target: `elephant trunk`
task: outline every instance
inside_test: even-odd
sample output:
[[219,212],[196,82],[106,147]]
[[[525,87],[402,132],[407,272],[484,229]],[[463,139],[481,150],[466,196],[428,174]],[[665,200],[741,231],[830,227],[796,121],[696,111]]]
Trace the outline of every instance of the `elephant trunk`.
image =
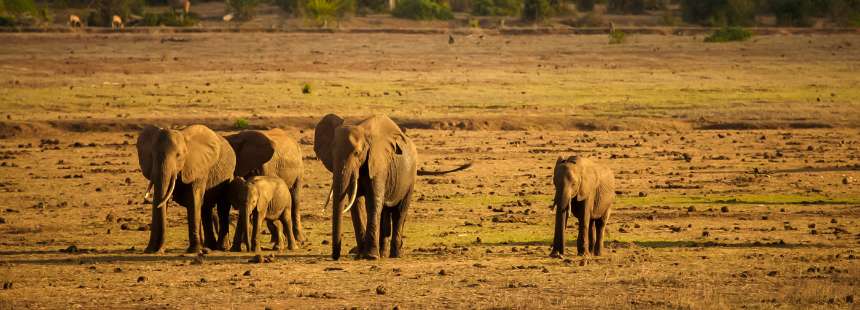
[[561,256],[564,253],[565,237],[564,235],[567,223],[567,220],[571,205],[571,193],[567,186],[560,186],[562,187],[557,187],[553,205],[555,207],[556,217],[553,243],[552,248],[552,252]]
[[151,253],[161,251],[164,245],[167,225],[166,212],[166,206],[167,202],[171,197],[175,188],[176,176],[164,168],[164,163],[154,165],[153,172],[151,175],[153,179],[151,184],[154,189],[152,204],[152,217],[149,243],[145,251]]
[[[342,229],[342,221],[343,213],[350,208],[354,204],[357,194],[357,178],[345,173],[340,177],[336,176],[332,186],[332,191],[334,199],[333,203],[332,224],[332,258],[337,261],[340,256],[342,237],[341,233]],[[346,188],[352,187],[351,196]]]

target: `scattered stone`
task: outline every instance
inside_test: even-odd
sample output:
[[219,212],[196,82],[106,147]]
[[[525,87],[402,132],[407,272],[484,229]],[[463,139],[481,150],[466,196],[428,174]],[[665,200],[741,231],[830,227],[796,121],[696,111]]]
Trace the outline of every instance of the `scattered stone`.
[[641,191],[638,193],[639,197],[647,197],[647,193],[643,191]]
[[142,283],[147,281],[147,278],[144,276],[140,276],[137,278],[137,282],[140,283]]
[[0,218],[0,224],[6,224],[7,222],[5,218],[1,217]]
[[343,271],[344,269],[340,267],[328,267],[324,268],[324,271]]
[[703,231],[702,233],[702,237],[709,237],[710,235],[709,231]]
[[74,245],[72,245],[66,248],[67,249],[60,250],[60,252],[69,253],[76,253],[78,252],[78,248]]
[[695,212],[696,210],[697,209],[693,206],[689,206],[687,209],[688,212]]
[[119,273],[123,272],[122,268],[118,267],[117,267],[113,270],[115,273]]
[[11,281],[4,281],[3,284],[3,288],[4,290],[8,290],[13,288],[13,282]]
[[817,230],[813,229],[809,232],[811,233],[809,234],[816,235],[818,234]]
[[376,287],[376,294],[379,295],[385,295],[386,293],[386,288],[383,286],[381,285]]
[[814,229],[815,227],[816,229],[816,224],[814,223],[810,223],[808,226],[808,228]]
[[849,295],[845,296],[845,302],[849,304],[853,304],[854,300],[854,296],[852,295]]
[[726,213],[730,211],[729,210],[728,206],[722,206],[720,210],[721,210],[722,213]]
[[780,273],[777,271],[771,271],[767,273],[767,276],[773,277],[778,275]]
[[328,245],[329,243],[329,241],[327,240],[322,240],[321,244],[324,245]]
[[243,276],[251,276],[252,274],[251,270],[246,270],[243,274]]
[[837,223],[837,219],[833,218],[832,218],[830,222],[831,223],[835,224]]
[[443,269],[441,269],[438,273],[438,275],[443,276],[449,275],[450,273]]

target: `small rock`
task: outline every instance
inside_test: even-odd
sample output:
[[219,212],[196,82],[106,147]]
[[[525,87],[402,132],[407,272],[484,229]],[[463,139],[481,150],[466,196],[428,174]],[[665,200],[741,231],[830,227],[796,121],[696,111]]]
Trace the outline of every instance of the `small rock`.
[[849,304],[853,304],[854,300],[854,296],[852,295],[849,295],[845,296],[845,302]]
[[687,209],[688,212],[695,212],[696,210],[697,209],[693,206],[689,206]]
[[386,293],[386,288],[383,286],[381,285],[376,287],[376,294],[379,295],[385,295]]
[[709,237],[710,235],[709,231],[703,231],[702,233],[702,237]]
[[5,218],[1,217],[0,218],[0,224],[6,224],[7,222]]
[[328,245],[329,243],[329,241],[327,240],[322,240],[321,244],[324,245]]
[[137,282],[140,283],[142,283],[147,281],[147,278],[144,276],[140,276],[137,278]]
[[248,270],[244,272],[243,275],[244,276],[251,276],[252,274],[251,270]]
[[831,223],[835,224],[837,223],[837,219],[833,218],[832,218],[830,222]]
[[63,250],[61,250],[61,252],[68,253],[76,253],[78,252],[78,248],[74,245],[72,245]]
[[449,272],[445,271],[447,270],[441,269],[438,273],[438,275],[443,276],[449,275]]
[[13,282],[11,281],[4,281],[3,285],[3,289],[6,290],[12,289],[13,287]]
[[773,277],[778,275],[779,274],[778,271],[771,271],[767,273],[767,276]]
[[115,273],[119,273],[123,272],[122,268],[118,267],[117,267],[113,270]]
[[721,212],[725,213],[729,212],[729,208],[726,206],[722,206],[720,210],[721,210]]
[[587,261],[586,260],[582,260],[579,262],[579,266],[585,266],[587,265]]
[[811,233],[809,234],[816,235],[818,234],[817,230],[813,229],[809,232]]
[[647,193],[643,191],[641,191],[638,193],[639,197],[647,197]]

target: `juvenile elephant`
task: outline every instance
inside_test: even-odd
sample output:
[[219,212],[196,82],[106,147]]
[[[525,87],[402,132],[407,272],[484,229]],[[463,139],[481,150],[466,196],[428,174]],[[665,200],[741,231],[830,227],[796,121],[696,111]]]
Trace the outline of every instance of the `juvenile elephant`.
[[[437,175],[467,169],[470,163],[446,172],[425,172],[417,170],[417,151],[412,142],[391,119],[385,116],[375,116],[365,119],[354,125],[345,125],[343,119],[336,115],[328,114],[315,127],[314,151],[327,169],[333,173],[330,196],[333,205],[332,222],[332,258],[336,260],[340,257],[342,239],[341,230],[342,213],[350,211],[356,238],[358,258],[377,259],[386,252],[390,241],[390,258],[401,256],[403,230],[417,174]],[[365,208],[352,206],[357,202],[365,201]]]
[[[271,234],[282,235],[275,246],[275,250],[284,251],[284,239],[286,239],[287,245],[290,249],[296,249],[296,242],[292,230],[292,226],[290,217],[292,200],[289,187],[281,178],[270,176],[255,176],[246,181],[241,177],[235,177],[230,185],[231,201],[239,210],[239,222],[236,235],[243,235],[235,244],[244,244],[249,251],[259,252],[261,249],[259,240],[263,221],[272,222],[278,221],[282,224],[276,227]],[[250,221],[253,216],[254,220]]]
[[[236,160],[233,150],[224,138],[202,125],[193,125],[180,130],[164,129],[153,126],[147,126],[141,131],[137,141],[138,156],[141,172],[153,188],[151,234],[145,253],[163,252],[167,227],[166,212],[167,200],[172,199],[187,208],[189,241],[188,253],[194,253],[200,251],[204,245],[209,248],[223,250],[226,246],[229,220],[221,220],[217,230],[218,236],[216,240],[212,208],[217,205],[219,219],[229,219],[230,206],[227,195],[227,185],[232,178]],[[206,238],[200,234],[201,225]]]
[[592,253],[597,256],[601,255],[603,244],[603,238],[606,224],[610,216],[610,209],[615,197],[615,184],[613,172],[609,169],[598,164],[588,158],[572,156],[566,158],[558,157],[555,167],[553,178],[555,189],[555,198],[551,208],[555,208],[556,214],[555,229],[551,257],[562,257],[564,253],[565,238],[564,233],[570,211],[579,221],[579,228],[577,240],[577,249],[578,255],[588,255]]
[[[300,209],[300,192],[303,184],[302,177],[303,171],[302,154],[299,144],[284,131],[280,129],[273,129],[265,131],[247,130],[226,137],[237,157],[234,175],[246,179],[256,176],[270,176],[277,177],[283,180],[289,189],[291,200],[291,232],[298,242],[304,242],[305,238],[302,229]],[[244,232],[237,229],[234,240],[232,251],[242,251],[237,241]],[[269,229],[272,234],[272,243],[278,243],[281,235],[274,233],[276,226],[267,222]]]

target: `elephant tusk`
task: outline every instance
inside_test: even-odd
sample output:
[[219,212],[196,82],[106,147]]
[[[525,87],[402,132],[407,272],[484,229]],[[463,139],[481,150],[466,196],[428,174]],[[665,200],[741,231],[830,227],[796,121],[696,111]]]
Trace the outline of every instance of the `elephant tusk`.
[[356,199],[358,186],[357,181],[357,176],[356,179],[353,184],[353,189],[350,202],[349,203],[345,210],[342,211],[342,213],[345,213],[349,211],[353,205]]
[[151,199],[152,198],[152,194],[151,193],[153,189],[153,183],[151,182],[149,182],[147,189],[144,195],[144,201],[147,201]]
[[169,201],[172,196],[173,192],[175,188],[176,178],[172,178],[174,179],[172,180],[167,194],[164,198],[156,208],[157,209],[167,205],[168,199]]
[[326,208],[333,196],[333,189],[331,189],[324,204],[322,208],[322,212],[325,213]]

